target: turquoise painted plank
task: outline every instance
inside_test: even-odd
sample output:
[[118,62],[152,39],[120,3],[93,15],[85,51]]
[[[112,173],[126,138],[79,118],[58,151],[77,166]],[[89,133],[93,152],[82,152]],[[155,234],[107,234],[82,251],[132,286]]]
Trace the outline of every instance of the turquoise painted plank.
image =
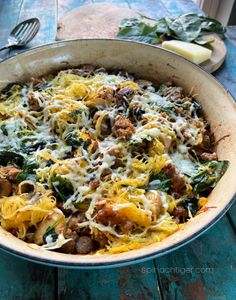
[[[38,265],[22,260],[0,250],[0,300],[22,299],[26,300],[37,299],[54,299],[54,295],[56,294],[56,280],[55,282],[56,269]],[[35,16],[39,17],[42,22],[41,31],[35,40],[29,46],[33,46],[50,41],[53,34],[53,25],[47,20],[52,20],[52,12],[56,15],[56,7],[50,9],[50,6],[54,1],[50,0],[50,4],[45,1],[24,1],[10,0],[8,1],[1,1],[0,8],[0,40],[1,44],[5,44],[9,33],[16,24],[25,19]],[[15,51],[7,51],[1,52],[1,57],[3,58],[20,51],[21,50]],[[56,24],[54,30],[56,29]]]
[[171,0],[161,0],[162,5],[165,7],[169,14],[173,16],[182,14],[191,13],[203,14],[202,10],[192,1],[190,0],[177,0],[179,1]]
[[28,44],[28,48],[42,44],[51,42],[55,40],[57,24],[57,0],[24,0],[20,11],[19,18],[19,22],[29,18],[35,17],[39,18],[41,23],[41,27],[39,32],[33,40],[33,41]]
[[85,5],[91,4],[94,2],[91,0],[58,0],[58,18],[62,17],[64,15],[71,10],[79,7]]
[[18,16],[22,2],[24,0],[11,0],[7,1],[1,1],[0,8],[0,44],[3,45],[7,42],[7,38],[12,28],[16,25]]
[[24,47],[19,49],[13,49],[9,51],[9,55],[15,55],[33,47],[41,45],[47,43],[54,42],[56,34],[57,26],[57,0],[39,0],[41,1],[35,0],[23,0],[19,14],[18,19],[18,23],[19,23],[25,20],[33,17],[37,17],[40,21],[41,25],[40,29],[38,33],[31,42]]
[[[227,49],[227,53],[225,62],[220,69],[216,71],[213,75],[227,88],[232,95],[236,102],[236,58],[235,60],[236,54],[236,26],[230,26],[226,28],[228,29],[227,30],[225,42]],[[236,228],[236,203],[234,203],[232,207],[229,211],[227,215],[229,216],[231,224],[234,224],[234,228]]]
[[169,14],[169,13],[161,1],[155,0],[144,1],[134,0],[128,0],[129,5],[131,9],[132,9],[138,13],[140,13],[140,14],[150,18],[159,18],[170,15]]
[[152,261],[149,262],[130,267],[126,267],[110,269],[94,270],[73,270],[59,269],[58,272],[59,279],[58,280],[58,296],[60,300],[68,299],[73,300],[81,299],[104,300],[131,300],[135,299],[139,300],[157,300],[161,299],[160,293],[156,276],[157,273],[146,271],[156,269]]
[[223,219],[219,222],[205,234],[198,238],[187,246],[155,260],[162,290],[163,299],[200,300],[236,300],[236,236],[229,223],[227,217],[223,217]]
[[[7,44],[7,41],[9,34],[13,28],[17,23],[19,13],[21,5],[23,0],[11,0],[7,1],[1,1],[0,8],[0,46]],[[0,52],[0,58],[5,58],[9,51],[5,50]]]
[[131,8],[136,11],[146,16],[153,18],[159,18],[167,16],[171,16],[188,13],[192,12],[197,13],[202,13],[202,12],[198,6],[190,0],[177,0],[179,1],[171,0],[154,0],[144,1],[132,0],[128,0],[128,2]]
[[227,29],[226,37],[225,42],[227,49],[227,54],[225,62],[221,67],[221,68],[214,73],[214,76],[231,92],[236,102],[236,26],[229,26]]
[[227,215],[232,226],[233,226],[235,233],[236,235],[236,204],[235,202],[228,212]]
[[105,3],[103,2],[111,3],[118,6],[125,8],[129,8],[129,6],[128,1],[112,0],[108,1],[100,0],[92,0],[94,4],[95,3]]
[[54,299],[54,295],[56,294],[55,287],[56,287],[54,279],[55,279],[56,270],[53,268],[31,263],[6,253],[1,250],[0,253],[0,300],[7,300],[20,299],[29,300],[36,299],[34,300]]
[[82,6],[91,4],[95,3],[106,2],[112,3],[119,6],[129,8],[129,6],[127,2],[126,1],[114,0],[109,1],[97,0],[58,0],[58,17],[59,19],[68,12],[73,9],[78,8]]

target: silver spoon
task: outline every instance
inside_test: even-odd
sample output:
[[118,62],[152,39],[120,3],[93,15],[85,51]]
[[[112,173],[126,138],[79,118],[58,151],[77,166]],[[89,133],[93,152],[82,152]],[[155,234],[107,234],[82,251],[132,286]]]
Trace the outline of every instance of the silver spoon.
[[8,39],[8,44],[1,48],[0,47],[0,51],[11,47],[22,47],[24,46],[33,39],[38,32],[40,28],[40,22],[38,18],[32,18],[27,20],[26,20],[18,24],[11,32]]

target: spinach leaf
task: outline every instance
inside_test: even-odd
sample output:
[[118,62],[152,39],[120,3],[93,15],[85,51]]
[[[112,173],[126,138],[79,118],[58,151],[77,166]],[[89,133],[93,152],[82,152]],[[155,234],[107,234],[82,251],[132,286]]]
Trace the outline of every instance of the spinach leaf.
[[54,173],[52,177],[50,179],[52,187],[56,196],[59,200],[66,201],[69,197],[73,195],[74,191],[72,183],[71,184],[70,180],[55,173]]
[[161,104],[157,105],[158,109],[163,112],[171,112],[175,109],[176,105],[175,104],[171,102],[166,100],[167,101],[165,101]]
[[[47,141],[37,141],[33,142],[33,140],[29,146],[27,146],[23,143],[21,144],[22,150],[24,153],[29,154],[38,150],[42,150],[47,144]],[[24,141],[27,142],[27,140]]]
[[23,164],[21,172],[18,175],[16,179],[18,183],[25,180],[29,180],[36,181],[36,169],[39,168],[39,164],[33,159],[26,159]]
[[169,176],[165,173],[164,172],[160,172],[157,176],[152,177],[151,180],[147,186],[142,187],[143,189],[148,190],[159,190],[168,193],[170,189],[171,183]]
[[51,236],[53,242],[55,242],[56,241],[58,237],[58,233],[56,231],[56,226],[63,220],[63,216],[62,218],[58,219],[55,223],[48,227],[44,235],[43,236],[43,240],[45,244],[46,242],[46,238],[49,236]]
[[220,35],[223,37],[226,30],[218,21],[208,17],[191,13],[178,16],[171,18],[168,17],[157,19],[154,25],[147,24],[143,18],[123,19],[120,24],[119,31],[117,37],[125,39],[134,40],[153,44],[168,39],[172,38],[177,39],[188,42],[193,42],[205,46],[211,44],[212,40],[208,41],[204,41],[201,37],[208,34],[215,33]]
[[182,204],[184,208],[186,208],[189,212],[190,210],[191,215],[194,217],[199,209],[198,203],[198,199],[194,197],[194,198],[189,199],[185,200],[184,200]]
[[18,138],[22,138],[20,142],[20,150],[24,153],[29,154],[38,150],[42,150],[47,145],[49,146],[55,144],[57,141],[55,137],[49,136],[43,138],[39,140],[35,134],[35,132],[34,131],[25,129],[17,132],[17,136]]
[[171,31],[166,20],[166,18],[160,18],[162,19],[157,19],[156,22],[156,32],[159,38],[162,34],[166,34],[170,36],[171,36]]
[[166,85],[162,84],[159,88],[158,90],[158,94],[154,97],[153,97],[151,101],[151,105],[155,106],[158,110],[165,112],[170,112],[174,110],[176,106],[176,103],[174,103],[169,100],[165,97],[165,93],[166,93],[168,87]]
[[13,151],[2,150],[1,152],[0,150],[0,165],[5,166],[8,164],[14,164],[20,167],[22,167],[24,162],[24,156],[21,154],[17,153]]
[[211,43],[213,41],[204,41],[199,39],[199,37],[209,34],[214,33],[221,35],[223,37],[225,32],[225,28],[218,21],[211,18],[194,14],[184,14],[186,15],[181,15],[175,18],[166,18],[167,23],[175,38],[188,42],[194,42],[199,44],[204,45]]
[[55,242],[56,241],[58,237],[58,233],[56,233],[55,228],[56,227],[50,228],[52,227],[49,227],[44,235],[43,236],[43,240],[45,244],[46,242],[46,238],[49,236],[51,236],[52,240],[52,242]]
[[82,152],[83,150],[87,151],[87,148],[89,144],[88,145],[88,141],[84,140],[83,139],[78,137],[76,131],[75,131],[70,132],[67,136],[65,140],[66,144],[72,147],[72,150],[76,150],[78,147],[82,146]]
[[74,150],[78,148],[81,144],[81,140],[79,139],[78,138],[76,132],[70,132],[67,136],[65,140],[66,144],[72,147],[72,150]]
[[14,83],[10,83],[3,88],[0,92],[1,96],[1,100],[7,100],[7,98],[11,96],[13,94],[20,91],[22,87],[26,86],[20,82],[12,82]]
[[6,124],[2,123],[0,126],[0,128],[2,132],[3,135],[8,136],[8,132],[6,126]]
[[87,200],[82,201],[84,202],[74,203],[75,208],[79,211],[82,212],[88,211],[86,210],[88,209],[91,202],[91,200],[89,199]]
[[161,84],[159,87],[158,92],[159,95],[163,97],[166,93],[168,88],[165,84]]
[[200,38],[198,38],[194,40],[195,43],[202,46],[207,46],[211,45],[214,41],[214,39],[212,40],[204,40]]
[[171,35],[176,38],[183,41],[190,42],[196,39],[199,35],[201,31],[201,20],[198,15],[194,14],[188,14],[186,15],[181,15],[175,18],[165,18],[169,28],[170,29],[172,33]]
[[156,33],[157,27],[157,25],[152,26],[145,23],[142,18],[134,18],[132,19],[123,19],[120,24],[120,28],[117,37],[125,39],[133,40],[148,43],[153,43],[158,42],[158,37]]
[[226,32],[226,28],[224,28],[220,22],[212,18],[204,16],[200,16],[201,22],[201,29],[200,36],[206,35],[211,33],[215,33],[221,36],[222,37],[224,37],[224,33]]
[[196,193],[202,193],[202,192],[211,190],[215,187],[217,183],[224,174],[229,166],[229,162],[227,161],[209,161],[211,162],[206,162],[201,164],[199,167],[198,171],[190,178],[191,185],[193,186],[193,191]]

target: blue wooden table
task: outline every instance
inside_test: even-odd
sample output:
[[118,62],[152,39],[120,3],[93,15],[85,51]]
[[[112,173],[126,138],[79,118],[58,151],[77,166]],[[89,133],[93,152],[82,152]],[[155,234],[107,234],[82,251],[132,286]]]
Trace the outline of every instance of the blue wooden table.
[[[49,267],[36,264],[22,260],[4,252],[0,251],[0,300],[23,299],[100,299],[104,300],[115,299],[127,300],[132,299],[144,300],[159,299],[195,299],[199,300],[210,299],[215,300],[236,299],[236,204],[229,211],[214,227],[190,244],[176,251],[157,259],[132,266],[112,269],[90,270],[72,270]],[[40,19],[42,25],[39,33],[35,39],[29,46],[30,47],[54,41],[56,33],[57,19],[71,9],[82,5],[102,1],[80,0],[0,0],[0,44],[6,43],[9,32],[18,22],[34,16]],[[194,3],[189,0],[149,0],[145,1],[131,0],[112,0],[111,2],[121,6],[131,8],[147,16],[154,18],[190,12],[201,12]],[[227,37],[225,41],[228,52],[224,65],[214,74],[236,98],[236,27],[229,27],[227,31]],[[15,53],[5,51],[0,54],[0,58],[4,58]]]

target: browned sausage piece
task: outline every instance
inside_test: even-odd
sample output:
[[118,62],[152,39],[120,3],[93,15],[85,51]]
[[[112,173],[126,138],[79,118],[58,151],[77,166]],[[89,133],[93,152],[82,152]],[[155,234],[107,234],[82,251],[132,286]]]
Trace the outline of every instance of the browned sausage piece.
[[90,237],[86,236],[80,236],[75,245],[76,252],[79,254],[87,254],[91,252],[94,248],[94,243],[93,241]]
[[70,240],[66,243],[62,245],[62,246],[59,250],[61,251],[59,252],[73,254],[75,251],[75,245],[76,243],[74,239],[72,239]]
[[185,181],[184,176],[179,173],[176,169],[174,165],[173,165],[170,164],[163,168],[163,171],[170,177],[171,181],[171,187],[172,191],[177,193],[182,191],[185,187]]
[[210,160],[208,161],[213,160],[217,160],[217,154],[215,152],[211,153],[204,152],[199,156],[204,160]]
[[90,100],[86,101],[86,105],[91,108],[93,107],[97,107],[97,108],[101,107],[105,107],[110,105],[111,104],[113,99],[114,93],[113,89],[110,87],[102,87],[98,92],[97,96],[94,98]]
[[95,190],[96,189],[99,187],[100,183],[101,182],[97,179],[92,179],[94,180],[91,180],[89,184],[91,188]]
[[40,111],[41,109],[40,105],[39,104],[38,100],[31,91],[30,93],[29,91],[28,96],[28,102],[30,110],[35,111]]
[[177,222],[177,223],[181,223],[185,221],[186,218],[188,218],[188,212],[184,207],[178,206],[180,207],[176,207],[173,211],[171,215],[174,216]]
[[69,221],[68,224],[68,229],[69,227],[72,231],[76,231],[78,229],[78,225],[79,221],[77,217],[73,216],[72,216]]
[[116,101],[116,106],[118,107],[123,106],[124,108],[128,108],[130,100],[131,100],[135,92],[134,90],[128,87],[124,87],[126,88],[119,89],[117,90],[115,95]]
[[109,225],[109,224],[113,226],[122,223],[122,219],[118,212],[114,210],[111,206],[107,205],[105,206],[99,210],[96,216],[96,220],[100,223],[105,225]]
[[114,94],[114,90],[110,87],[104,87],[100,90],[99,90],[98,94],[99,98],[101,98],[107,100],[107,103],[111,103],[113,99]]
[[63,204],[65,203],[57,201],[57,206],[63,213],[66,217],[68,217],[72,214],[72,210],[71,209],[67,209],[63,207]]
[[0,197],[6,196],[10,196],[12,192],[12,184],[5,178],[0,178]]
[[112,128],[112,132],[115,137],[125,139],[129,139],[132,135],[134,131],[134,127],[132,123],[129,120],[122,116],[118,116],[118,117],[115,122]]
[[8,180],[13,181],[15,180],[18,175],[20,171],[21,170],[17,168],[12,165],[8,165],[8,166],[0,168],[0,173],[4,175]]

